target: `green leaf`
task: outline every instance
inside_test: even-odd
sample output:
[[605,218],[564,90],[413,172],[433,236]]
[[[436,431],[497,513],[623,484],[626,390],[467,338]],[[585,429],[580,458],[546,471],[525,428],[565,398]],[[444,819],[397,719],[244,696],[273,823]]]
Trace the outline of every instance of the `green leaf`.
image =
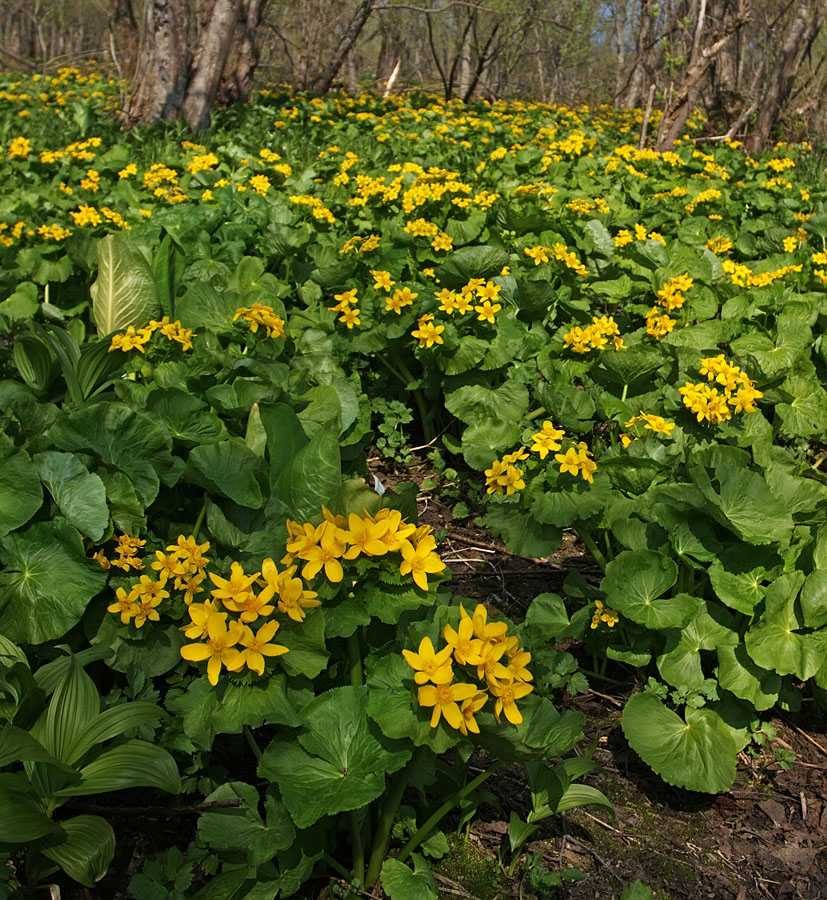
[[147,397],[146,412],[175,439],[191,444],[208,444],[223,440],[228,437],[227,429],[219,417],[210,411],[207,404],[192,394],[173,388],[162,390],[153,390]]
[[787,541],[792,533],[793,523],[788,509],[771,491],[765,479],[757,472],[727,465],[717,467],[714,473],[720,487],[717,492],[713,486],[706,470],[696,466],[690,466],[690,476],[712,505],[711,513],[722,524],[728,527],[741,539],[752,544],[764,544]]
[[75,764],[90,750],[95,746],[125,733],[143,723],[159,719],[167,715],[159,706],[143,701],[133,701],[108,708],[89,721],[64,752],[65,761],[69,764]]
[[78,532],[63,519],[57,518],[50,522],[37,522],[0,540],[0,561],[4,565],[0,577],[0,632],[12,640],[24,643],[40,643],[60,637],[79,621],[89,601],[105,586],[106,574],[95,561],[87,558]]
[[81,532],[96,542],[100,541],[109,524],[109,517],[105,486],[99,476],[90,473],[80,460],[73,453],[45,452],[36,455],[33,460],[41,479],[51,493],[64,517]]
[[766,589],[762,583],[770,579],[776,571],[780,571],[781,560],[775,555],[746,544],[733,544],[726,547],[713,562],[708,571],[711,584],[718,598],[729,607],[745,614],[750,615],[763,597]]
[[30,319],[36,314],[38,307],[38,288],[33,282],[22,282],[8,298],[0,303],[0,317],[12,321]]
[[380,877],[382,888],[391,900],[437,900],[439,893],[435,879],[424,859],[416,854],[411,854],[414,865],[413,871],[406,865],[396,859],[387,859],[383,864]]
[[474,469],[481,470],[490,466],[494,459],[498,458],[503,450],[514,447],[520,441],[520,428],[516,423],[500,421],[492,418],[485,418],[468,426],[465,430],[462,437],[462,451],[466,462]]
[[509,262],[509,255],[505,250],[491,246],[476,246],[463,248],[452,253],[443,264],[436,269],[436,276],[440,283],[451,289],[462,287],[471,277],[490,278],[499,274],[504,266]]
[[74,656],[68,659],[68,666],[57,684],[47,709],[32,729],[32,735],[41,742],[46,750],[64,763],[69,763],[69,750],[89,723],[100,713],[100,700],[95,684]]
[[0,808],[2,812],[0,819],[0,842],[12,845],[20,844],[40,838],[57,830],[57,826],[40,810],[39,800],[25,776],[21,774],[0,773]]
[[151,266],[132,240],[124,234],[109,234],[99,240],[97,246],[98,273],[96,281],[90,287],[92,302],[92,317],[101,338],[125,329],[129,326],[142,327],[160,314],[160,305],[156,286]]
[[176,305],[176,314],[183,327],[210,331],[216,334],[228,334],[234,329],[233,317],[239,307],[243,304],[238,294],[229,290],[219,291],[206,280],[192,284]]
[[[722,646],[734,646],[738,640],[734,622],[729,621],[723,624],[712,617],[704,606],[702,601],[696,601],[701,608],[697,614],[681,628],[677,644],[660,655],[657,659],[658,670],[665,681],[673,686],[685,691],[698,690],[703,686],[705,675],[702,667],[701,650],[713,650]],[[724,618],[724,611],[719,608],[715,610],[719,618]]]
[[536,629],[550,641],[558,641],[566,637],[570,622],[564,600],[556,593],[543,593],[534,598],[525,616],[525,627]]
[[79,783],[65,788],[57,792],[58,797],[81,796],[138,787],[149,787],[175,794],[180,792],[180,778],[175,761],[167,751],[156,745],[140,740],[131,740],[107,750],[80,770],[82,779]]
[[625,888],[621,896],[621,900],[653,900],[653,893],[651,888],[639,880],[635,880]]
[[607,605],[620,611],[622,615],[650,629],[657,629],[683,626],[697,609],[697,600],[684,594],[669,598],[663,595],[676,583],[678,570],[673,560],[657,552],[647,550],[633,551],[622,552],[608,564],[601,588],[607,595],[606,601]]
[[735,646],[721,646],[717,648],[718,663],[717,676],[720,687],[730,692],[739,698],[750,702],[755,709],[760,711],[772,708],[777,702],[782,683],[781,677],[776,673],[759,666],[749,657],[746,647],[742,642]]
[[827,651],[827,635],[824,631],[807,634],[799,634],[797,630],[803,627],[796,614],[796,598],[804,580],[803,572],[794,572],[783,575],[771,584],[765,596],[765,611],[758,621],[747,631],[744,639],[749,655],[759,666],[782,675],[793,674],[804,682],[817,672]]
[[231,782],[221,786],[206,797],[203,803],[208,804],[218,801],[243,800],[240,806],[213,810],[202,814],[198,820],[198,838],[214,850],[245,850],[248,855],[248,865],[257,866],[273,859],[278,851],[289,849],[295,839],[295,831],[289,816],[273,789],[269,789],[265,801],[266,822],[258,812],[259,800],[258,790],[242,782]]
[[28,761],[33,762],[43,762],[61,768],[64,764],[45,749],[42,744],[26,731],[8,723],[0,731],[0,767],[4,767],[16,762]]
[[259,762],[259,774],[277,782],[283,799],[296,825],[301,828],[309,826],[324,816],[362,807],[385,791],[385,774],[395,772],[411,757],[410,749],[393,749],[367,717],[367,694],[359,688],[347,686],[332,689],[314,699],[302,712],[305,728],[296,741],[274,739]]
[[507,505],[491,505],[485,517],[486,526],[495,534],[501,536],[508,550],[516,555],[527,558],[541,558],[549,556],[561,547],[562,531],[555,526],[540,523],[527,511]]
[[341,467],[338,434],[338,415],[318,430],[309,443],[298,451],[279,473],[275,486],[275,493],[286,504],[291,518],[301,523],[319,518],[322,505],[327,503],[337,492],[341,483]]
[[14,446],[11,441],[0,437],[0,538],[23,525],[37,512],[42,503],[43,496],[40,480],[29,456],[24,450],[15,451]]
[[263,501],[260,485],[255,476],[261,465],[260,457],[247,447],[243,439],[236,437],[217,443],[196,445],[190,452],[188,459],[188,471],[193,479],[211,491],[226,497],[242,506],[254,509],[260,508]]
[[130,409],[123,404],[103,402],[76,411],[55,423],[48,435],[59,449],[70,451],[92,451],[106,464],[118,469],[128,476],[145,505],[149,505],[157,496],[161,478],[172,471],[173,461],[165,434],[148,416]]
[[48,843],[37,845],[38,851],[59,865],[67,875],[86,887],[93,887],[105,875],[114,856],[115,846],[115,837],[113,829],[106,820],[98,816],[82,815],[61,822],[60,826],[65,837],[61,840],[50,839]]
[[707,793],[726,791],[735,780],[737,747],[729,729],[717,713],[709,709],[685,708],[685,720],[668,708],[653,694],[639,692],[628,701],[623,711],[622,728],[631,748],[659,775],[670,784]]
[[477,384],[465,385],[445,395],[445,405],[448,411],[467,424],[473,423],[485,418],[493,418],[502,423],[517,423],[528,410],[529,396],[526,386],[517,382],[507,382],[496,388],[490,388]]

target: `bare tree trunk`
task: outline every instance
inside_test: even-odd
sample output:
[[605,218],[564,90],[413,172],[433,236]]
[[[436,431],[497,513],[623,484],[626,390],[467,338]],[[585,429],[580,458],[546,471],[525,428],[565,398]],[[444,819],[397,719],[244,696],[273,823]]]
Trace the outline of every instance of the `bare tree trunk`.
[[186,93],[179,112],[195,132],[209,128],[210,116],[223,70],[229,54],[240,6],[242,0],[215,0],[211,17],[207,28],[200,43],[200,53],[187,85]]
[[129,103],[124,115],[127,125],[173,118],[177,115],[186,90],[188,62],[183,38],[186,32],[186,20],[183,0],[147,0],[145,7],[145,16],[141,47],[137,59],[136,70],[137,76]]
[[348,54],[351,50],[369,18],[378,0],[362,0],[343,34],[333,59],[325,71],[315,79],[312,90],[319,93],[326,93],[331,87]]
[[825,11],[823,0],[800,0],[795,16],[783,40],[778,57],[766,83],[766,91],[758,108],[758,117],[754,128],[748,138],[747,144],[752,151],[762,147],[769,139],[773,129],[781,120],[786,104],[792,93],[794,83],[804,60],[809,53],[822,25]]
[[[751,0],[740,0],[739,14],[720,26],[712,36],[708,45],[701,49],[701,34],[704,22],[700,22],[693,43],[693,53],[682,82],[668,104],[660,121],[655,148],[660,151],[671,149],[675,141],[682,133],[688,119],[699,100],[702,88],[710,67],[718,54],[732,38],[736,31],[748,21],[751,13]],[[699,18],[705,14],[705,4],[702,3]]]
[[132,7],[131,0],[113,0],[109,20],[109,27],[112,34],[120,63],[122,76],[128,80],[132,80],[135,76],[140,40],[140,34],[138,26]]
[[216,97],[217,104],[225,106],[235,102],[246,102],[250,95],[255,69],[259,60],[257,37],[263,10],[262,0],[242,0],[228,59],[225,65]]

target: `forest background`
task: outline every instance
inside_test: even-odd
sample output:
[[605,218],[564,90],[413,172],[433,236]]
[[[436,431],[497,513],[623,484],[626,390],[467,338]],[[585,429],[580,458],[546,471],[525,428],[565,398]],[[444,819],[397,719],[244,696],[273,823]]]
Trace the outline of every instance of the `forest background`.
[[526,98],[551,103],[652,107],[664,111],[650,137],[658,149],[670,148],[696,106],[706,112],[706,137],[743,139],[751,151],[762,147],[771,139],[808,140],[818,147],[827,140],[825,0],[612,0],[485,0],[67,0],[0,0],[0,66],[27,71],[47,71],[86,59],[109,60],[131,89],[123,94],[122,113],[126,125],[183,117],[195,131],[208,126],[211,107],[248,99],[255,79],[323,93],[334,87],[398,92],[425,89],[457,100]]

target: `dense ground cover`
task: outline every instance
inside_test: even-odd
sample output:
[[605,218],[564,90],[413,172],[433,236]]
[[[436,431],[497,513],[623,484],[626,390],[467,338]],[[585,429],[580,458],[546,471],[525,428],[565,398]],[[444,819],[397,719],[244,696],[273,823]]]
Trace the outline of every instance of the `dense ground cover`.
[[[522,765],[531,806],[510,812],[505,860],[526,891],[551,892],[561,876],[522,851],[547,818],[578,805],[609,805],[600,791],[579,781],[593,770],[581,711],[565,704],[593,679],[637,679],[643,688],[626,702],[621,725],[629,746],[668,784],[714,795],[732,786],[739,752],[766,743],[773,710],[822,709],[827,681],[827,489],[823,477],[827,230],[824,184],[805,144],[751,158],[734,140],[705,145],[689,133],[667,154],[637,149],[640,111],[553,107],[526,103],[446,104],[429,97],[305,96],[263,89],[246,108],[223,111],[197,144],[174,127],[117,130],[117,83],[68,69],[54,78],[7,79],[2,92],[0,238],[0,631],[3,692],[0,791],[12,815],[0,826],[10,887],[24,892],[59,868],[86,886],[104,877],[116,851],[112,827],[75,798],[133,787],[188,794],[199,824],[185,855],[137,874],[129,889],[140,900],[166,877],[182,897],[312,896],[328,872],[396,898],[436,896],[427,861],[449,851],[440,823],[469,824],[487,795],[476,789],[506,763]],[[386,487],[368,477],[369,446],[404,460],[406,436],[426,445],[458,518],[474,517],[518,557],[547,558],[575,534],[595,561],[597,578],[572,569],[556,594],[542,589],[519,615],[452,595],[434,529],[417,521],[420,483]]]

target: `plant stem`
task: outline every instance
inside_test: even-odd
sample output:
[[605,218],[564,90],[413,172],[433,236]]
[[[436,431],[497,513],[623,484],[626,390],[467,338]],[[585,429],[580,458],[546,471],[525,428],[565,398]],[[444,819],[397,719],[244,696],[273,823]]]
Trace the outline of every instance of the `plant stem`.
[[545,415],[547,411],[543,406],[531,411],[524,417],[526,421],[532,421],[541,416]]
[[353,877],[358,880],[360,885],[364,885],[365,873],[365,868],[364,847],[356,810],[351,810],[348,814],[349,827],[353,853]]
[[249,726],[245,724],[243,727],[243,733],[257,760],[260,760],[262,756],[262,752]]
[[325,852],[323,855],[323,861],[342,876],[346,881],[350,882],[351,878],[351,873],[347,871],[343,865],[342,865],[333,857],[329,853]]
[[193,539],[197,540],[199,532],[206,515],[208,503],[209,502],[207,497],[205,497],[204,502],[193,527]]
[[607,564],[606,559],[590,535],[584,530],[576,528],[574,530],[601,569],[605,572]]
[[621,402],[625,402],[627,396],[628,388],[628,384],[624,384],[624,385],[621,397]]
[[597,678],[607,683],[618,685],[623,685],[624,682],[619,681],[597,671],[584,668],[581,665],[580,671],[586,674]]
[[426,839],[434,828],[445,815],[466,796],[471,793],[506,763],[498,761],[460,789],[456,791],[447,798],[416,832],[401,850],[397,860],[404,863],[421,842]]
[[393,823],[411,774],[419,761],[427,751],[427,747],[419,747],[404,768],[396,774],[386,794],[380,812],[368,865],[366,886],[370,888],[375,884],[379,877],[382,865],[387,855]]
[[359,640],[359,628],[347,638],[348,650],[348,663],[350,679],[350,685],[357,687],[363,687],[363,681],[362,661]]

